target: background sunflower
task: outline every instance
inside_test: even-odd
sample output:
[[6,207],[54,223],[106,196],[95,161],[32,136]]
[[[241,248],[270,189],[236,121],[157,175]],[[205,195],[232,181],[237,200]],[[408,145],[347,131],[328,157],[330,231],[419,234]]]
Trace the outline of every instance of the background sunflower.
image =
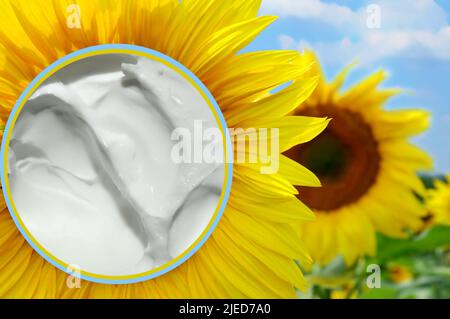
[[[317,213],[317,219],[313,222],[302,225],[301,234],[314,259],[320,264],[325,265],[340,254],[350,266],[362,255],[374,255],[376,248],[376,231],[395,237],[406,237],[409,231],[419,229],[425,211],[417,196],[425,196],[425,188],[416,172],[432,168],[432,160],[428,155],[416,147],[408,143],[408,138],[424,131],[429,125],[428,113],[420,110],[402,110],[388,111],[384,109],[384,103],[399,90],[378,89],[386,74],[380,70],[343,93],[339,91],[350,68],[346,68],[330,83],[326,83],[322,75],[318,86],[310,98],[295,111],[295,115],[319,116],[332,118],[331,124],[318,138],[309,143],[297,146],[285,153],[288,157],[310,168],[319,178],[324,186],[320,188],[310,188],[298,187],[299,193],[298,197]],[[321,72],[317,62],[315,72]],[[311,53],[311,59],[316,60],[315,56]]]
[[[252,44],[251,49],[276,48],[303,50],[309,47],[319,55],[326,70],[332,74],[338,73],[340,68],[356,58],[359,62],[359,68],[346,76],[349,80],[344,83],[342,73],[331,83],[321,82],[315,101],[324,100],[340,101],[342,108],[356,110],[370,126],[377,126],[377,133],[386,134],[382,140],[398,141],[398,147],[393,143],[386,152],[395,164],[380,167],[392,182],[384,183],[385,189],[380,193],[368,192],[344,214],[317,214],[316,230],[307,236],[314,242],[312,252],[316,258],[326,260],[327,248],[336,250],[348,242],[349,255],[366,250],[374,253],[373,257],[362,257],[351,263],[352,256],[345,261],[342,257],[334,258],[331,263],[320,266],[316,264],[308,273],[312,289],[302,296],[316,298],[342,297],[347,298],[450,298],[450,230],[449,226],[426,223],[416,232],[412,231],[400,238],[393,238],[374,231],[378,229],[401,228],[400,224],[408,224],[390,213],[394,210],[415,220],[425,210],[421,197],[421,205],[413,204],[407,184],[416,183],[415,171],[431,164],[424,152],[407,144],[407,138],[425,126],[427,116],[403,111],[385,112],[382,103],[397,92],[377,87],[394,84],[407,89],[407,94],[395,96],[386,107],[391,110],[419,105],[434,115],[432,124],[425,134],[416,137],[412,140],[433,157],[435,171],[431,175],[419,174],[427,188],[431,188],[435,179],[443,180],[441,173],[450,171],[450,156],[447,139],[450,135],[448,75],[450,70],[449,48],[441,45],[449,42],[449,34],[444,33],[449,27],[450,3],[441,1],[390,1],[384,0],[362,1],[331,0],[317,1],[316,5],[305,5],[305,1],[291,0],[263,2],[263,13],[280,15],[279,20],[261,40]],[[348,183],[365,182],[354,192],[336,190],[335,195],[315,202],[324,205],[344,200],[340,193],[356,196],[370,183],[371,171],[368,159],[376,157],[370,150],[372,143],[367,143],[366,159],[361,153],[356,157],[361,163],[353,166],[355,172]],[[328,156],[317,156],[311,168],[336,177],[340,171],[332,168],[342,164],[342,149],[325,134],[317,140]],[[380,287],[369,289],[366,283],[369,265],[379,265]],[[348,84],[381,68],[389,70],[392,75],[387,82],[382,81],[384,74],[380,71],[348,90]],[[374,217],[369,218],[368,210],[354,210],[368,202]],[[392,220],[379,218],[377,227],[376,214],[391,216]],[[368,136],[363,133],[353,137],[355,146],[357,137],[363,140]],[[302,191],[308,195],[320,189]],[[377,249],[371,249],[375,237]],[[411,214],[413,206],[420,210]],[[333,115],[333,121],[343,118]],[[417,131],[413,124],[417,116]],[[356,105],[350,104],[354,100],[361,102]],[[347,132],[353,132],[353,127],[349,126]],[[414,189],[424,188],[418,184]]]
[[450,225],[450,186],[449,184],[450,180],[450,176],[447,176],[445,180],[441,180],[437,179],[434,183],[434,187],[429,190],[427,198],[427,205],[429,213],[430,213],[431,223],[441,224],[445,224]]
[[[136,44],[159,51],[177,60],[197,75],[210,90],[220,106],[230,127],[280,128],[280,153],[295,145],[309,141],[327,127],[327,119],[292,116],[285,116],[309,96],[318,82],[313,70],[305,77],[311,63],[296,51],[271,51],[237,54],[273,21],[275,17],[256,17],[261,0],[123,0],[119,1],[95,0],[78,0],[12,1],[8,0],[0,2],[0,72],[1,120],[4,125],[16,100],[31,80],[48,65],[71,52],[94,45],[110,43]],[[311,220],[313,213],[296,198],[297,190],[291,185],[318,186],[319,180],[304,167],[286,157],[281,157],[279,173],[270,175],[261,175],[259,169],[262,164],[236,165],[231,196],[223,218],[213,235],[197,254],[180,267],[164,276],[144,283],[114,286],[81,282],[81,289],[68,289],[67,275],[47,263],[24,241],[9,215],[2,200],[0,218],[0,297],[42,298],[131,297],[135,298],[234,297],[295,297],[295,288],[306,288],[304,278],[295,261],[310,262],[296,230],[303,220]],[[68,19],[68,11],[75,4],[80,16],[79,26]],[[275,94],[271,93],[273,89],[292,80],[291,85]]]

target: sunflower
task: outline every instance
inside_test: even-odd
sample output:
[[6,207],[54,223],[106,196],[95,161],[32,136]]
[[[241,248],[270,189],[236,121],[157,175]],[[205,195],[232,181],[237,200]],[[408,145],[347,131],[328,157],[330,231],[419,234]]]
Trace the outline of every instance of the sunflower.
[[[319,137],[308,143],[291,148],[285,155],[311,169],[321,180],[323,187],[319,188],[298,187],[300,199],[317,213],[316,221],[300,226],[301,235],[313,258],[320,264],[327,264],[338,255],[342,255],[348,265],[353,264],[361,255],[374,255],[376,244],[376,231],[395,237],[407,236],[409,230],[416,230],[421,224],[421,220],[424,210],[416,195],[425,195],[424,186],[415,173],[419,170],[431,168],[432,161],[428,155],[407,141],[408,137],[424,131],[428,126],[429,120],[427,112],[419,110],[402,110],[388,111],[383,108],[384,103],[399,91],[394,89],[380,89],[379,86],[386,76],[383,71],[376,72],[345,92],[340,92],[350,67],[341,72],[331,83],[326,83],[322,77],[316,89],[308,100],[295,111],[295,115],[324,116],[332,119],[330,125]],[[321,73],[320,66],[316,62],[315,71]],[[308,54],[312,60],[317,60],[312,53]]]
[[[274,21],[275,17],[257,17],[261,0],[109,0],[47,0],[43,1],[8,0],[0,2],[0,46],[0,76],[1,118],[4,125],[16,100],[33,78],[54,61],[74,51],[99,44],[135,44],[161,52],[180,62],[199,77],[212,93],[221,108],[229,127],[250,128],[280,128],[280,153],[300,143],[308,142],[323,131],[328,123],[327,119],[288,115],[312,93],[318,81],[310,69],[311,61],[296,51],[272,51],[240,53],[258,34]],[[0,297],[49,298],[204,298],[264,298],[295,297],[295,288],[305,288],[305,280],[297,264],[311,262],[295,230],[305,221],[313,219],[313,213],[295,196],[299,193],[293,185],[319,186],[319,181],[312,173],[299,164],[280,154],[278,173],[260,174],[261,163],[235,164],[232,191],[224,215],[214,233],[200,250],[184,264],[163,276],[141,283],[125,285],[105,285],[82,281],[80,289],[68,289],[67,274],[50,265],[28,245],[15,226],[2,200],[0,218]],[[78,27],[68,28],[68,14],[75,4],[81,19]],[[290,85],[275,94],[273,90],[286,83]]]
[[410,282],[413,278],[414,276],[410,268],[410,267],[403,265],[399,264],[396,264],[388,266],[389,277],[391,281],[397,284],[404,284]]
[[431,219],[431,223],[438,224],[445,224],[450,225],[450,176],[446,176],[446,181],[438,180],[434,181],[434,188],[430,189],[428,193],[427,199],[427,204],[428,210],[430,214]]

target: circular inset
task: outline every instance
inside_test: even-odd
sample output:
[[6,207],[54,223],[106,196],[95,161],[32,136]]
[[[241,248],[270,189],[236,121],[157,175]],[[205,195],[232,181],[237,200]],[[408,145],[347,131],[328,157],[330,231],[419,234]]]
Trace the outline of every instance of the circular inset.
[[211,233],[225,207],[231,185],[231,146],[222,114],[211,95],[198,79],[178,63],[157,52],[139,47],[124,45],[105,45],[79,51],[57,62],[41,74],[24,93],[16,105],[6,127],[2,147],[4,166],[2,173],[2,182],[9,209],[17,225],[31,245],[45,258],[61,269],[70,272],[78,268],[82,278],[100,283],[131,283],[153,278],[174,268],[191,256],[204,242]]

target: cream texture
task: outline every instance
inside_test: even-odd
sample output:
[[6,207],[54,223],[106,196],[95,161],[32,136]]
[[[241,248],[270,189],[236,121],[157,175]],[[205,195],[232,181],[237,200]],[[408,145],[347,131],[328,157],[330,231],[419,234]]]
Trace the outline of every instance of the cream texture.
[[173,130],[178,127],[194,131],[194,121],[202,120],[204,129],[219,127],[207,103],[201,95],[185,78],[160,62],[141,57],[111,54],[88,58],[74,63],[56,73],[36,91],[25,105],[14,127],[8,153],[8,171],[12,197],[18,213],[31,234],[50,253],[67,264],[77,265],[84,271],[107,276],[121,276],[141,273],[162,265],[184,252],[200,235],[211,221],[218,205],[224,179],[224,164],[186,163],[177,164],[171,158],[171,150],[176,142],[170,139]]

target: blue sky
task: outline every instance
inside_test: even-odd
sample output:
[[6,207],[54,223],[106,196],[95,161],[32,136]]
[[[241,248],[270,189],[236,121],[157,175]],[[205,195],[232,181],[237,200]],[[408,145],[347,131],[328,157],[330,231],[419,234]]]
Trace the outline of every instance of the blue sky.
[[392,109],[418,107],[428,109],[432,114],[432,128],[426,133],[412,140],[430,153],[435,159],[436,172],[450,173],[450,0],[444,0],[357,0],[264,0],[262,13],[280,16],[278,20],[255,41],[247,50],[277,49],[295,49],[302,50],[306,47],[314,49],[322,60],[327,77],[330,78],[351,61],[358,59],[359,65],[352,73],[347,84],[351,84],[380,68],[386,69],[390,76],[383,86],[404,88],[407,92],[392,99],[386,106]]

